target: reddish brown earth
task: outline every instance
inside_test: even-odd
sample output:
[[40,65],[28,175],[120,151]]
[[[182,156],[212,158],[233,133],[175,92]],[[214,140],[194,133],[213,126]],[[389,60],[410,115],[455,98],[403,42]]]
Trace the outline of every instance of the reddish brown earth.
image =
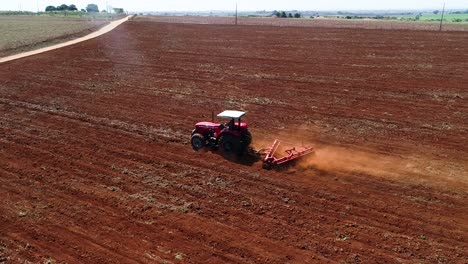
[[[338,28],[351,28],[374,29],[416,30],[421,30],[440,31],[440,24],[437,22],[431,22],[427,21],[413,22],[393,20],[352,19],[352,20],[332,18],[319,18],[311,19],[307,18],[299,19],[282,19],[274,17],[238,17],[238,25],[252,25],[275,26],[298,27],[315,27]],[[235,17],[212,17],[208,16],[204,17],[196,16],[137,16],[136,21],[145,21],[171,23],[209,24],[220,24],[231,25],[235,24]],[[468,31],[468,24],[464,23],[443,23],[442,31]]]
[[[0,262],[11,263],[37,262],[78,263],[327,263],[468,263],[468,187],[467,183],[468,79],[468,34],[461,32],[445,32],[324,28],[297,28],[254,26],[190,25],[132,21],[99,38],[51,52],[0,65]],[[316,156],[279,171],[264,171],[255,159],[227,160],[215,152],[193,152],[189,144],[190,131],[196,121],[209,119],[211,110],[246,109],[256,148],[266,147],[274,138],[317,145]]]

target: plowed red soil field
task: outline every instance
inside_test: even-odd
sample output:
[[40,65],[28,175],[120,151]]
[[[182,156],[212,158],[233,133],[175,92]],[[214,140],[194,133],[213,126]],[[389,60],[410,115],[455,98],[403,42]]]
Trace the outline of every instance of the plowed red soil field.
[[[468,177],[467,171],[468,91],[468,34],[461,32],[441,32],[420,31],[176,24],[130,21],[104,36],[69,47],[0,65],[0,262],[13,263],[37,262],[64,263],[427,263],[468,263]],[[315,155],[285,168],[265,172],[254,156],[228,160],[214,151],[193,151],[189,143],[190,132],[197,121],[210,120],[211,113],[226,109],[246,110],[256,149],[267,147],[275,137],[296,144],[314,144],[318,150]]]
[[[424,21],[418,22],[415,21],[409,22],[394,20],[360,19],[344,19],[322,18],[310,19],[306,18],[298,19],[288,19],[272,17],[238,17],[238,25],[251,25],[301,27],[351,28],[372,29],[385,29],[408,30],[423,30],[440,31],[440,25],[437,21],[435,22]],[[205,16],[206,17],[194,16],[138,16],[135,20],[142,21],[177,23],[206,24],[216,24],[235,25],[235,17]],[[444,31],[468,31],[468,23],[450,23],[444,22],[442,29]]]

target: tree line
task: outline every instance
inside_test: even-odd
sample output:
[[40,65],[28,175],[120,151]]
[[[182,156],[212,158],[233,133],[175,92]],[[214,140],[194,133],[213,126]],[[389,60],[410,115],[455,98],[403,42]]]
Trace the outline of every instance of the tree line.
[[[59,6],[47,6],[45,9],[46,12],[59,11],[78,11],[78,8],[73,4],[69,5],[63,4]],[[95,12],[99,12],[99,10],[98,5],[94,4],[88,4],[86,8],[87,9],[81,9],[81,12],[87,12],[91,13]]]
[[281,18],[301,18],[301,14],[299,13],[295,13],[294,15],[291,13],[287,13],[284,11],[274,11],[273,13],[276,17]]

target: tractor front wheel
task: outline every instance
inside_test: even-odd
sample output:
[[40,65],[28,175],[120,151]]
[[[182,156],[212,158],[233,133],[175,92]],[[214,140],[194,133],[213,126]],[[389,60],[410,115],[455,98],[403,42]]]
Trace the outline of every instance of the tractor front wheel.
[[191,138],[191,142],[193,149],[197,151],[204,147],[206,145],[206,141],[203,135],[196,133],[194,134],[193,134]]

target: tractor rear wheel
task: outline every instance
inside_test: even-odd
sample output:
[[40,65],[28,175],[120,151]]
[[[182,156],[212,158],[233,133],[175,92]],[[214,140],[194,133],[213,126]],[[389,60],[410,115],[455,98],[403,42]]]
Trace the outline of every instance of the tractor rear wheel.
[[248,147],[251,144],[252,140],[252,136],[250,132],[248,131],[246,131],[242,136],[242,142],[244,147]]
[[220,140],[220,146],[222,150],[226,153],[237,153],[237,154],[241,153],[242,149],[239,137],[236,137],[232,135],[228,134],[227,135],[223,135]]
[[197,151],[202,148],[206,145],[206,141],[204,136],[200,134],[196,133],[194,134],[193,134],[191,138],[191,142],[193,149]]

